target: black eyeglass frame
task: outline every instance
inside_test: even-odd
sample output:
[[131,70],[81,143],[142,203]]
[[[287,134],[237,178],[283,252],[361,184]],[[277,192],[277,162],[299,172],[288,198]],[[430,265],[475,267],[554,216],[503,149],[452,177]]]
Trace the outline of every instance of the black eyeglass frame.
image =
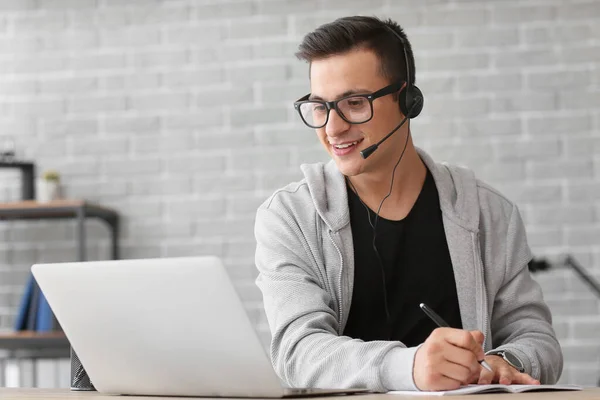
[[[343,120],[350,124],[356,124],[356,125],[365,123],[369,121],[373,118],[373,101],[378,98],[400,91],[405,81],[398,81],[369,94],[354,94],[332,101],[312,100],[308,100],[310,96],[310,93],[304,96],[295,102],[294,103],[294,107],[297,111],[305,125],[314,129],[319,129],[326,125],[329,119],[330,112],[333,108]],[[355,97],[362,97],[369,101],[370,109],[370,117],[364,121],[360,122],[355,122],[349,121],[339,109],[338,107],[338,103],[349,98],[353,98]],[[301,111],[301,106],[306,103],[316,103],[323,104],[327,109],[327,115],[323,124],[316,126],[310,125],[304,118]]]

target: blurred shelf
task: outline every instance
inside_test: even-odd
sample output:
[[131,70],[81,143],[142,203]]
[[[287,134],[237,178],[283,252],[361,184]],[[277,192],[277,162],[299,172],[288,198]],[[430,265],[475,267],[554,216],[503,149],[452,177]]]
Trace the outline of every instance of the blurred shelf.
[[30,220],[53,219],[75,219],[77,223],[78,251],[78,257],[79,261],[86,261],[85,234],[85,220],[88,218],[97,218],[104,221],[108,225],[111,232],[111,251],[112,259],[118,259],[118,231],[119,217],[116,211],[83,200],[67,199],[62,199],[46,203],[42,203],[32,200],[4,203],[0,203],[0,220]]
[[[34,200],[25,200],[16,202],[0,203],[0,220],[33,220],[56,219],[72,219],[76,221],[78,261],[86,261],[87,257],[86,250],[86,226],[85,221],[90,218],[97,218],[105,222],[109,226],[111,237],[111,259],[119,259],[118,239],[119,227],[119,215],[114,210],[82,200],[62,199],[46,203],[41,203]],[[56,332],[40,333],[29,331],[0,333],[0,357],[37,359],[42,358],[70,358],[71,351],[70,344],[63,332]]]
[[10,332],[0,333],[0,349],[15,351],[18,350],[30,350],[51,349],[58,350],[63,349],[68,351],[70,347],[69,341],[68,340],[63,332],[57,332],[39,333],[31,331],[22,331],[18,332]]
[[113,210],[90,203],[83,200],[66,200],[57,200],[46,203],[41,203],[33,200],[29,200],[6,203],[0,203],[0,219],[36,219],[69,218],[75,218],[82,214],[87,217],[98,218],[102,219],[110,223],[118,218],[117,213]]

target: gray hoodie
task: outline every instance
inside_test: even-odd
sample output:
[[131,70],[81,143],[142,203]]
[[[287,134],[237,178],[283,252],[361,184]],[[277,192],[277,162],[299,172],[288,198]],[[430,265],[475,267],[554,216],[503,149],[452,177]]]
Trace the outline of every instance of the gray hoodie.
[[[255,260],[259,272],[257,283],[263,295],[264,305],[272,336],[270,352],[274,368],[284,383],[293,387],[310,387],[333,388],[365,387],[375,391],[398,390],[417,390],[412,375],[416,347],[408,348],[399,341],[364,341],[343,336],[351,304],[354,281],[354,254],[345,179],[334,163],[301,165],[305,178],[277,191],[259,207],[256,218],[255,233],[257,244]],[[541,288],[531,277],[527,267],[532,255],[527,243],[525,230],[517,207],[497,191],[476,179],[471,171],[465,168],[436,163],[422,150],[417,149],[421,158],[432,174],[438,190],[445,231],[454,271],[463,328],[467,330],[480,330],[485,334],[484,350],[508,349],[524,363],[525,372],[544,383],[555,383],[561,374],[563,365],[562,353],[551,324],[551,315],[543,299]]]

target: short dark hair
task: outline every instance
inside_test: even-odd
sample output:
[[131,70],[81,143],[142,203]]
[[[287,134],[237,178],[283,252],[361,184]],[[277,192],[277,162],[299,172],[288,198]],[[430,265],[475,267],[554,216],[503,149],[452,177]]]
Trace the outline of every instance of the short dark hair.
[[389,79],[391,83],[402,80],[407,81],[406,63],[404,59],[403,44],[388,28],[392,29],[403,39],[410,68],[410,84],[415,84],[415,66],[413,52],[408,38],[399,24],[390,19],[382,20],[376,17],[364,16],[351,16],[340,18],[330,23],[322,25],[312,32],[305,35],[296,54],[299,59],[309,62],[344,53],[357,48],[364,48],[373,51],[380,61],[380,72],[385,78]]

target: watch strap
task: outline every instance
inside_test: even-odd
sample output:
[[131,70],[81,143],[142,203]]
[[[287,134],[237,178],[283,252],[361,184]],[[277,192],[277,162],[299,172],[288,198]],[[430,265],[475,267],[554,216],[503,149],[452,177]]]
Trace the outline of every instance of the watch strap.
[[[486,352],[486,355],[494,355],[502,357],[507,363],[521,373],[525,372],[524,365],[520,358],[513,353],[507,350],[493,350]],[[517,364],[511,361],[511,358],[515,359],[520,364]]]

